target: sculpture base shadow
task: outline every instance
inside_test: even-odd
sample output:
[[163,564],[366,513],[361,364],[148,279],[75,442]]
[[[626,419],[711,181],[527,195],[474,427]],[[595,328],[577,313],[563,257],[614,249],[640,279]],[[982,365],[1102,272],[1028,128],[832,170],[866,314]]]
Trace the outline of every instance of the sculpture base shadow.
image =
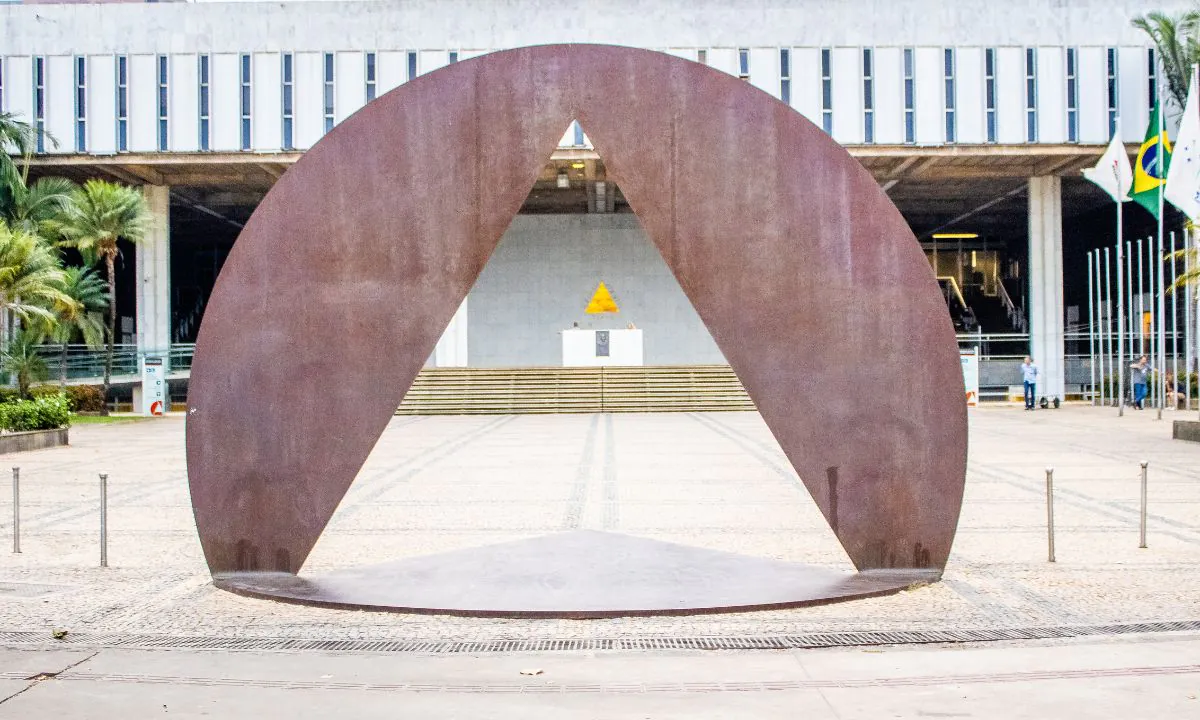
[[703,549],[606,532],[582,530],[339,571],[317,577],[302,577],[282,572],[241,572],[214,576],[215,586],[241,595],[323,607],[466,616],[581,619],[631,616],[724,613],[815,605],[895,593],[914,584],[939,580],[938,570],[873,570],[851,574],[799,564]]

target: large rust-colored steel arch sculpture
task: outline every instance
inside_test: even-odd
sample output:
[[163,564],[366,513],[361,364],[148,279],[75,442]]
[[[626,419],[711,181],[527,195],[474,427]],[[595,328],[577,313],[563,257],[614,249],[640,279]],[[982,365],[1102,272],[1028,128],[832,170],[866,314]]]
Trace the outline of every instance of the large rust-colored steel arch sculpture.
[[372,102],[325,136],[271,189],[244,229],[222,271],[203,319],[191,373],[187,435],[188,472],[196,521],[208,566],[219,582],[247,573],[297,572],[570,122],[580,119],[622,191],[858,569],[943,569],[951,547],[962,498],[966,458],[966,412],[953,330],[929,265],[901,215],[866,171],[828,136],[793,110],[749,84],[699,64],[650,51],[607,46],[559,45],[508,50],[451,65],[410,82]]

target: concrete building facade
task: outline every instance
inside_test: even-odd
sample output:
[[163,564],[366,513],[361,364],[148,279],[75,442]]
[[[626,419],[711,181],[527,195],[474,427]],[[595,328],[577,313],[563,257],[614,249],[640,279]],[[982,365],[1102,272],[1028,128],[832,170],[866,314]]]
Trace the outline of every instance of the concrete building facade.
[[[1064,256],[1063,227],[1069,213],[1101,211],[1102,201],[1076,180],[1080,168],[1092,165],[1118,125],[1126,143],[1140,144],[1160,75],[1149,41],[1129,21],[1149,8],[1132,0],[992,1],[870,0],[865,2],[740,0],[613,0],[602,4],[537,0],[410,0],[391,2],[311,2],[10,4],[0,7],[0,110],[22,116],[53,137],[34,161],[37,173],[108,177],[141,184],[165,223],[136,254],[137,300],[129,311],[140,350],[159,352],[190,336],[203,308],[204,280],[186,294],[178,282],[180,245],[220,234],[226,246],[269,185],[324,134],[374,97],[450,63],[509,47],[562,42],[609,43],[661,50],[743,78],[825,129],[875,174],[927,246],[939,230],[970,230],[1021,259],[1021,306],[1034,356],[1045,368],[1048,395],[1062,395],[1066,385],[1064,276],[1085,259]],[[577,319],[596,281],[612,278],[637,325],[646,329],[646,363],[715,362],[721,356],[603,171],[602,161],[579,126],[567,128],[542,185],[577,190],[587,203],[568,213],[535,201],[518,217],[431,361],[443,365],[556,364],[556,333]],[[201,216],[220,230],[184,226],[184,217]],[[962,243],[958,244],[958,284],[965,284]],[[1158,4],[1167,12],[1191,8],[1185,1]]]

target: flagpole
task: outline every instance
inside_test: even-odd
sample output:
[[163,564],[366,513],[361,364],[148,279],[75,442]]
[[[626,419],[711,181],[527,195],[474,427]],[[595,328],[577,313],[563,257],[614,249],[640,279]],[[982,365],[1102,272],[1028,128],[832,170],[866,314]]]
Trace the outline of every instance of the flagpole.
[[1097,404],[1096,391],[1096,363],[1095,340],[1095,314],[1093,274],[1094,270],[1093,254],[1090,250],[1087,254],[1088,272],[1088,306],[1089,362],[1091,397],[1093,407]]
[[[1145,293],[1144,276],[1144,250],[1145,240],[1140,237],[1137,241],[1137,288],[1138,292],[1136,304],[1137,312],[1137,323],[1131,322],[1131,334],[1136,325],[1137,339],[1137,354],[1153,356],[1153,352],[1147,352],[1146,344],[1147,338],[1144,328],[1145,308],[1144,297]],[[1133,351],[1131,346],[1131,360],[1133,355]],[[1134,307],[1131,303],[1131,314]]]
[[[1117,355],[1120,356],[1124,347],[1121,338],[1121,325],[1124,321],[1124,309],[1121,303],[1121,240],[1117,238]],[[1124,372],[1117,372],[1117,417],[1124,415],[1124,403],[1120,402],[1124,394]],[[1109,255],[1109,248],[1104,247],[1104,271],[1108,273]],[[1109,338],[1109,352],[1112,353],[1112,335],[1110,331]],[[1117,216],[1121,216],[1121,203],[1117,203]],[[1112,296],[1110,289],[1109,298]],[[1110,361],[1109,367],[1113,366]],[[1122,227],[1118,224],[1117,228]]]
[[[1168,386],[1163,397],[1172,399],[1171,409],[1175,410],[1177,405],[1174,401],[1174,396],[1178,383],[1179,340],[1178,323],[1178,311],[1177,292],[1173,292],[1171,300],[1171,334],[1172,340],[1171,345],[1172,351],[1171,355],[1172,373],[1172,385]],[[1177,276],[1177,268],[1175,255],[1176,247],[1176,238],[1175,231],[1170,232],[1170,260],[1171,264],[1170,277],[1173,285]],[[1160,286],[1160,291],[1165,293],[1165,289]]]
[[[1122,329],[1127,333],[1128,347],[1128,354],[1120,356],[1118,368],[1123,377],[1132,361],[1134,353],[1134,340],[1137,336],[1134,331],[1135,321],[1135,306],[1133,296],[1133,267],[1132,263],[1134,246],[1132,240],[1128,240],[1125,245],[1126,257],[1124,298],[1128,305],[1128,322],[1127,327]],[[1121,401],[1125,402],[1123,394]]]
[[1165,402],[1165,321],[1164,268],[1164,210],[1167,151],[1165,139],[1165,129],[1164,114],[1161,101],[1161,87],[1163,83],[1159,81],[1156,85],[1156,103],[1159,105],[1157,147],[1159,183],[1157,187],[1158,214],[1157,221],[1157,253],[1156,257],[1158,290],[1157,307],[1158,368],[1156,374],[1158,390],[1158,406],[1157,419],[1161,420]]
[[[1185,409],[1191,411],[1191,390],[1193,366],[1193,348],[1192,339],[1193,335],[1192,306],[1193,298],[1192,285],[1189,281],[1185,287],[1185,319],[1184,336],[1186,381],[1185,386]],[[1192,255],[1189,251],[1184,256],[1184,271],[1185,277],[1190,272]],[[1183,232],[1183,248],[1188,251],[1191,246],[1190,234],[1186,226]]]
[[[1111,325],[1113,314],[1110,289],[1111,281],[1110,259],[1106,248],[1097,250],[1097,273],[1098,287],[1097,292],[1098,314],[1101,318],[1099,328],[1102,334],[1100,338],[1102,401],[1102,406],[1107,406],[1112,397],[1114,390],[1110,384],[1112,372],[1112,361],[1111,350],[1112,346]],[[1103,266],[1100,265],[1103,257]]]

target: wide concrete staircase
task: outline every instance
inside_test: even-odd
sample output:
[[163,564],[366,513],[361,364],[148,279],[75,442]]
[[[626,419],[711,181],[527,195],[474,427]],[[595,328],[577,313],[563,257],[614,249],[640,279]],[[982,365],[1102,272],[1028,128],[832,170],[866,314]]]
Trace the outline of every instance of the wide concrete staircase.
[[401,415],[644,412],[750,411],[757,409],[732,370],[728,365],[708,366],[662,366],[583,368],[429,368],[420,373],[397,411]]

